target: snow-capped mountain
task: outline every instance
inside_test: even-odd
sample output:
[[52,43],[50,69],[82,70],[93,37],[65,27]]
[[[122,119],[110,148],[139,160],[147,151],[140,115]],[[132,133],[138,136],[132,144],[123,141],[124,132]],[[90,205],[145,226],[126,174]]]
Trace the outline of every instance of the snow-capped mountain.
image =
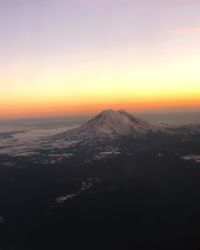
[[[31,163],[44,165],[53,164],[62,164],[68,160],[71,161],[73,160],[82,162],[113,157],[120,155],[130,155],[136,152],[143,151],[170,151],[177,152],[183,155],[190,155],[192,147],[196,149],[200,140],[200,125],[181,126],[159,125],[154,125],[133,116],[123,110],[116,111],[110,110],[105,110],[98,114],[93,118],[81,126],[72,128],[64,127],[51,131],[46,131],[46,136],[40,136],[40,131],[31,132],[30,134],[25,132],[13,135],[9,135],[9,138],[2,139],[2,147],[0,147],[0,155],[7,155],[20,158],[25,158],[29,161],[31,158]],[[15,160],[9,162],[5,160],[6,167],[15,164]],[[199,154],[198,150],[195,152]],[[39,133],[38,137],[35,136]]]
[[92,119],[87,122],[79,127],[56,136],[57,139],[62,138],[77,140],[88,139],[93,139],[106,138],[113,139],[118,137],[123,136],[131,135],[135,137],[146,134],[148,132],[152,132],[158,130],[157,127],[145,121],[136,118],[123,110],[116,111],[110,110],[103,111]]

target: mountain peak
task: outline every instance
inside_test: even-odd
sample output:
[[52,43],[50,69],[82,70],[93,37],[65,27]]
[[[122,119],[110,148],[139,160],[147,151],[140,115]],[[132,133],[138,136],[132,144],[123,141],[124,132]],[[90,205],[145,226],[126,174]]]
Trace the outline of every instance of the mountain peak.
[[118,110],[109,109],[105,110],[104,110],[97,115],[97,116],[100,115],[113,116],[128,115],[129,115],[126,111],[121,109],[122,110]]
[[98,114],[100,115],[104,115],[109,116],[115,113],[117,111],[115,111],[111,109],[106,109],[108,110],[104,110]]
[[114,114],[118,113],[122,113],[120,114],[128,113],[126,111],[122,109],[117,111],[116,111],[112,109],[105,109],[107,110],[103,110],[100,114],[107,114],[108,115],[116,113]]
[[107,114],[115,112],[113,109],[106,109],[108,110],[104,110],[100,113],[107,113]]
[[126,110],[120,109],[122,110],[118,110],[118,112],[123,114],[128,112],[124,111]]
[[125,136],[129,135],[136,136],[142,135],[155,129],[155,127],[147,122],[136,118],[124,110],[115,111],[111,109],[107,109],[98,114],[93,118],[84,124],[77,128],[67,132],[70,137],[83,139],[94,138],[105,138],[103,137],[112,138],[116,138],[121,136]]

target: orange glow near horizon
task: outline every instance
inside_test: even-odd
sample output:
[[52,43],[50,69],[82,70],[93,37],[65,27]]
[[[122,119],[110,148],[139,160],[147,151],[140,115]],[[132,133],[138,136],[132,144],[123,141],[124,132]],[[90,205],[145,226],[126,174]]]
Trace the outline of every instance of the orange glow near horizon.
[[124,109],[129,112],[164,112],[183,111],[200,109],[200,100],[192,98],[190,99],[177,99],[154,101],[138,101],[132,102],[134,101],[114,102],[100,102],[96,101],[95,103],[90,103],[68,104],[70,105],[63,104],[59,104],[54,106],[46,105],[42,105],[42,107],[40,103],[33,103],[26,106],[18,106],[13,107],[11,106],[5,110],[4,108],[0,108],[1,118],[6,119],[13,118],[36,117],[62,116],[90,115],[94,114],[106,109],[112,109],[117,110]]
[[71,70],[68,73],[62,65],[53,69],[48,67],[48,71],[40,70],[38,66],[34,74],[30,68],[19,68],[12,74],[5,74],[2,80],[7,84],[1,89],[0,110],[0,118],[35,116],[44,116],[71,115],[88,114],[111,108],[116,109],[125,109],[136,112],[143,111],[171,110],[176,109],[196,109],[200,107],[200,77],[198,60],[194,56],[193,60],[186,62],[187,58],[185,60],[173,62],[170,60],[163,65],[158,62],[140,62],[136,65],[132,65],[128,56],[126,62],[123,66],[112,61],[105,64],[103,68],[100,68],[99,62],[86,64],[84,63],[80,64],[75,62],[70,66]]

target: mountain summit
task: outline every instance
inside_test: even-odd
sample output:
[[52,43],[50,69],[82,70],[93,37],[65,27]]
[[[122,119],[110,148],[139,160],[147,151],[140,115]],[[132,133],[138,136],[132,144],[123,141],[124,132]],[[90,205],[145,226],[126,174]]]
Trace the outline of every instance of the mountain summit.
[[75,129],[68,131],[62,135],[70,138],[71,139],[80,139],[105,138],[118,138],[116,137],[131,135],[136,137],[155,130],[157,128],[145,121],[136,118],[130,114],[123,110],[115,111],[110,109],[103,111],[93,118],[86,123]]

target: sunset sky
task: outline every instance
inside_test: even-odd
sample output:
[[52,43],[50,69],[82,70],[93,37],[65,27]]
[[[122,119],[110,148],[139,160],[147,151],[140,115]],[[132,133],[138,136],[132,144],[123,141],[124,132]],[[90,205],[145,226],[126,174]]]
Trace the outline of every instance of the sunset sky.
[[167,110],[190,110],[200,108],[200,0],[195,0],[0,0],[0,117],[44,116],[68,114],[87,114],[107,108],[124,108],[130,111]]

